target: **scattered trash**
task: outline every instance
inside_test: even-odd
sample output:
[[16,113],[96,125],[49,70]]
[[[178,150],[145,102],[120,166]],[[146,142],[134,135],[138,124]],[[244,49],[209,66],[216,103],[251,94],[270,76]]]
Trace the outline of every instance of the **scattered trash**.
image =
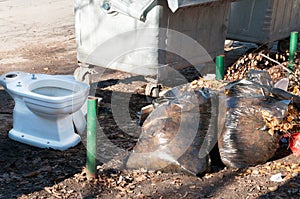
[[275,182],[282,182],[285,180],[282,178],[282,174],[281,173],[277,173],[277,174],[271,176],[270,181]]
[[290,142],[289,146],[294,155],[297,155],[295,156],[300,157],[300,132],[299,132],[292,134],[290,137],[289,144]]
[[151,112],[153,111],[154,107],[151,103],[150,105],[148,105],[142,108],[140,112],[138,112],[139,119],[137,123],[140,125],[142,125],[147,117],[148,117]]
[[276,85],[275,83],[274,87],[279,88],[285,91],[287,91],[289,83],[289,79],[288,78],[284,78],[276,82]]
[[286,138],[284,134],[284,137],[282,137],[279,143],[280,147],[281,148],[288,149],[289,147],[289,142],[287,136]]

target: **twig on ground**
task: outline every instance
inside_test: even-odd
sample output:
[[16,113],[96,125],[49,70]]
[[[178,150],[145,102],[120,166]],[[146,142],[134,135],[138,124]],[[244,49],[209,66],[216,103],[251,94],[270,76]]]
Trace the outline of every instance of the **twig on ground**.
[[258,54],[269,60],[277,64],[283,68],[285,70],[291,74],[295,77],[295,81],[298,83],[299,83],[298,78],[294,72],[286,67],[284,65],[277,61],[273,59],[268,56],[261,53]]

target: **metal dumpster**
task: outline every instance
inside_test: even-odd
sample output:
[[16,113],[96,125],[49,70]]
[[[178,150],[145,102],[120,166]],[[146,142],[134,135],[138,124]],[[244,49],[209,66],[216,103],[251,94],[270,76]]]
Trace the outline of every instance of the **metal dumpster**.
[[195,66],[201,74],[214,73],[215,67],[208,67],[216,56],[224,52],[224,43],[226,36],[230,2],[229,0],[75,0],[75,26],[77,50],[77,58],[81,67],[75,71],[77,79],[84,80],[85,75],[91,73],[90,66],[100,66],[145,76],[157,76],[164,67],[170,67],[175,69],[190,66]]
[[289,37],[290,32],[300,30],[300,0],[239,0],[239,1],[231,3],[227,36],[228,39],[244,41],[251,42],[259,44],[266,44]]

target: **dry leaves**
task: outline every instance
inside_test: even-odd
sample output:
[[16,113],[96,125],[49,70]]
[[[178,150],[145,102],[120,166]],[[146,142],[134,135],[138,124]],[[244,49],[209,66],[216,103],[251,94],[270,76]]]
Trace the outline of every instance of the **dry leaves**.
[[300,116],[299,118],[300,113],[299,112],[291,103],[288,107],[287,115],[284,117],[282,121],[279,121],[278,118],[274,118],[269,112],[262,110],[261,113],[265,123],[267,124],[265,125],[269,128],[268,133],[273,136],[275,131],[278,131],[284,134],[290,134],[298,132],[300,129],[299,130],[300,124]]
[[220,90],[226,83],[222,81],[210,80],[206,80],[202,78],[197,79],[199,80],[195,80],[190,83],[189,87],[194,90],[205,88],[209,88],[215,90]]
[[[245,78],[247,74],[251,69],[260,70],[267,70],[274,82],[276,82],[281,79],[287,77],[289,78],[289,84],[288,91],[295,95],[300,95],[299,84],[298,84],[300,77],[300,60],[296,58],[295,70],[292,74],[288,74],[285,69],[288,64],[288,53],[271,52],[264,50],[257,53],[250,53],[245,55],[238,60],[231,66],[229,67],[225,76],[225,80],[235,81],[236,80]],[[277,118],[275,118],[266,111],[261,111],[261,114],[267,126],[269,135],[274,135],[275,130],[285,134],[291,134],[299,131],[300,121],[299,112],[294,106],[290,105],[288,109],[288,113],[286,117],[281,121]]]
[[289,74],[286,70],[288,67],[288,53],[271,52],[264,50],[259,52],[246,54],[235,62],[232,66],[228,67],[224,79],[227,80],[233,81],[245,78],[247,74],[251,69],[258,70],[267,70],[275,83],[280,79],[288,77],[290,82],[289,83],[288,91],[296,95],[300,95],[298,83],[300,78],[300,60],[299,58],[295,60],[295,69],[293,73]]
[[269,162],[257,168],[253,169],[245,169],[243,172],[239,173],[239,176],[243,176],[241,177],[252,175],[262,175],[271,176],[275,174],[281,173],[283,177],[283,180],[286,181],[300,174],[300,168],[299,163],[291,163],[274,161],[273,162]]
[[[267,57],[269,57],[279,63],[286,62],[289,56],[285,53],[273,52],[269,52],[265,50],[259,52],[246,54],[239,59],[231,66],[227,69],[224,79],[227,80],[234,81],[236,80],[245,78],[247,74],[251,69],[258,70],[268,70],[268,71],[275,82],[282,78],[286,76],[286,74],[282,68],[277,63],[273,62],[266,58]],[[270,71],[267,69],[272,69]],[[261,55],[265,55],[266,57],[263,56]],[[270,68],[276,67],[273,69]]]

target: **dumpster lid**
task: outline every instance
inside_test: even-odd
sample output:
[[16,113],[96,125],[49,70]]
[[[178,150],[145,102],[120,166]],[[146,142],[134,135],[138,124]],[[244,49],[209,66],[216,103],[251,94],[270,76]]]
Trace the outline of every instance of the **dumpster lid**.
[[213,2],[218,0],[166,0],[168,1],[168,5],[172,12],[175,12],[178,8],[190,6],[197,5],[204,3]]
[[[112,0],[108,1],[104,1],[103,6],[105,10],[105,6],[109,6],[109,10],[115,10],[122,13],[132,17],[140,20],[145,21],[146,14],[157,4],[157,0]],[[109,5],[106,5],[104,4],[109,3]]]
[[[103,8],[110,11],[115,11],[120,12],[127,15],[140,20],[145,21],[147,13],[156,5],[157,5],[157,0],[104,0],[103,3]],[[167,0],[169,8],[170,8],[172,12],[174,12],[178,9],[182,7],[184,7],[196,5],[209,2],[218,1],[216,0]]]

